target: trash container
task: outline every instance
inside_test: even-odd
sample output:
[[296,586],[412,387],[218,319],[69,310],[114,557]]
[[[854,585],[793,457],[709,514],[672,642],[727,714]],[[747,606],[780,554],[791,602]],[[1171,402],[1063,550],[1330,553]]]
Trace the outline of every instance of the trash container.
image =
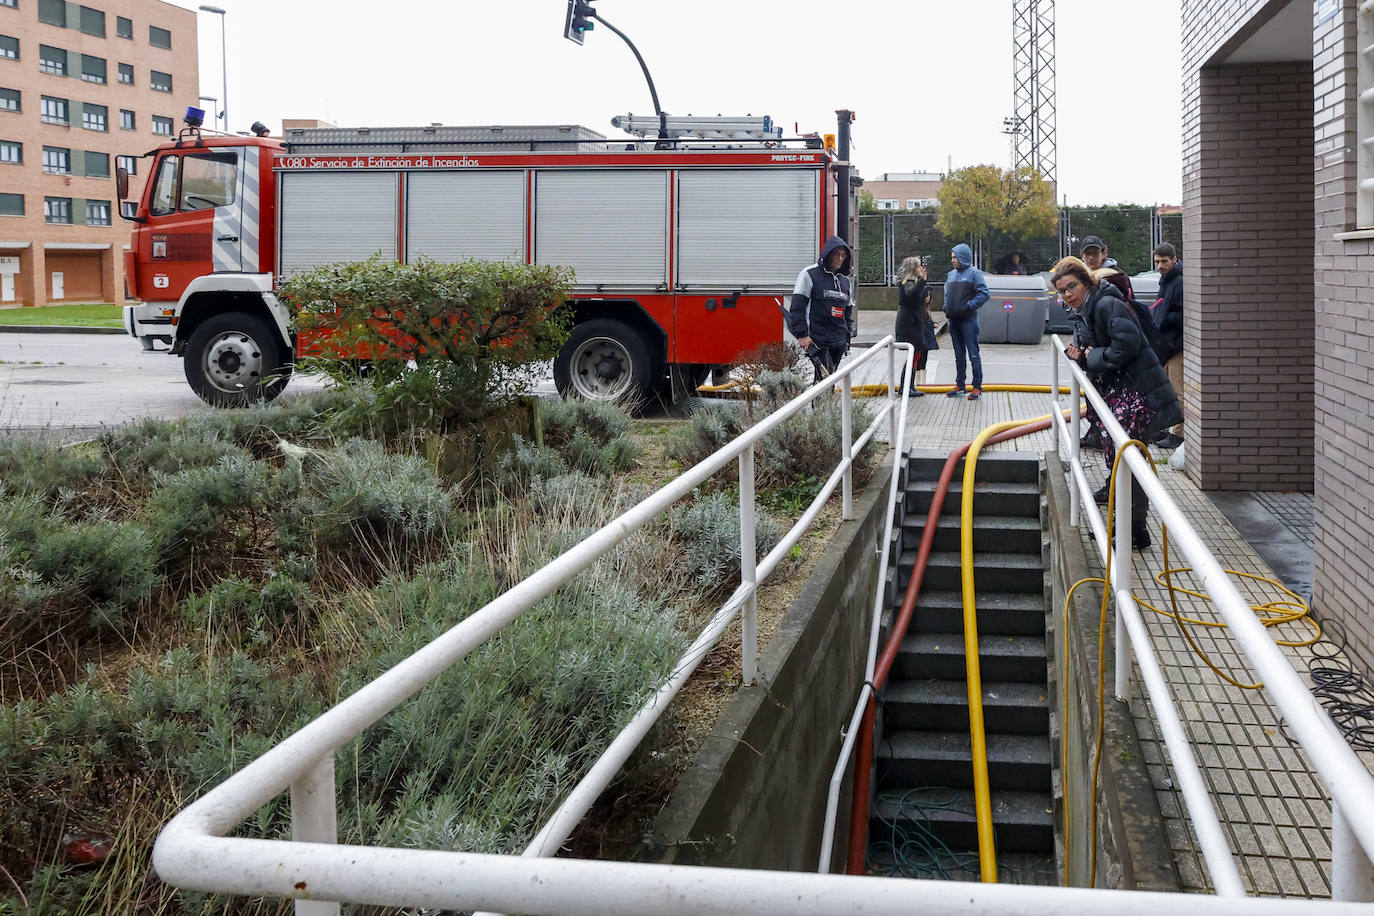
[[1042,339],[1046,327],[1047,310],[1051,300],[1047,293],[1044,279],[1040,276],[1008,275],[984,275],[990,291],[990,299],[979,311],[979,339],[981,343],[1002,343],[1035,344]]

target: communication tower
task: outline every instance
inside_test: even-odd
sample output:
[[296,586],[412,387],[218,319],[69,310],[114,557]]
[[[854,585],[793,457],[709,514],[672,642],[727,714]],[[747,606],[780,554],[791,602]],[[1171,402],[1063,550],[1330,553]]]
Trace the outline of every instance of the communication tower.
[[1004,120],[1004,130],[1011,138],[1013,168],[1028,167],[1037,169],[1046,180],[1054,182],[1057,177],[1054,52],[1054,0],[1013,0],[1013,117]]

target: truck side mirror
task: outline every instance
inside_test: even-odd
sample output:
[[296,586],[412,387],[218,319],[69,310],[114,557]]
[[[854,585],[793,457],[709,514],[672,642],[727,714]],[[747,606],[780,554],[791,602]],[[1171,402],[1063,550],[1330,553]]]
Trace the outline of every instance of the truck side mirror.
[[117,167],[116,172],[116,188],[119,201],[122,202],[127,198],[129,189],[129,175],[127,169],[123,167]]

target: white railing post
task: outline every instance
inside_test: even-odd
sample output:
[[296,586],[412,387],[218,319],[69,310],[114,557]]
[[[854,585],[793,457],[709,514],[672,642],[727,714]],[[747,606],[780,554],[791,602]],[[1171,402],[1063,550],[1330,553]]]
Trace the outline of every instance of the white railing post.
[[[1078,464],[1080,460],[1080,432],[1081,424],[1080,420],[1082,392],[1078,376],[1071,372],[1070,417],[1069,425],[1070,431],[1070,440],[1069,447],[1071,464]],[[1070,525],[1076,528],[1079,524],[1079,500],[1076,495],[1070,502]],[[1057,368],[1057,358],[1055,362]]]
[[748,593],[742,612],[741,626],[742,682],[746,687],[756,681],[757,645],[757,557],[755,529],[756,519],[754,466],[754,447],[752,443],[739,454],[740,545],[741,585]]
[[1333,797],[1331,810],[1332,824],[1332,867],[1331,892],[1333,901],[1369,902],[1374,900],[1374,866],[1355,836],[1340,804]]
[[896,427],[898,406],[899,389],[903,394],[906,389],[906,380],[909,376],[914,382],[914,368],[904,366],[902,375],[898,376],[898,366],[896,358],[897,351],[895,342],[888,344],[889,392],[888,412],[889,416],[889,441],[890,449],[895,449],[898,438]]
[[[1132,473],[1126,458],[1122,456],[1117,465],[1115,504],[1115,541],[1112,577],[1113,591],[1119,593],[1130,590],[1132,581],[1132,551],[1131,510]],[[1115,674],[1114,685],[1115,697],[1120,701],[1127,701],[1132,665],[1130,639],[1122,617],[1120,602],[1116,602],[1115,622]]]
[[[335,794],[335,771],[333,753],[327,753],[291,787],[292,841],[337,844],[337,804]],[[340,916],[340,903],[331,901],[297,900],[295,904],[295,916]]]
[[842,483],[842,517],[846,520],[854,519],[852,484],[853,479],[852,470],[852,373],[846,373],[842,380],[842,442],[841,459],[844,464]]

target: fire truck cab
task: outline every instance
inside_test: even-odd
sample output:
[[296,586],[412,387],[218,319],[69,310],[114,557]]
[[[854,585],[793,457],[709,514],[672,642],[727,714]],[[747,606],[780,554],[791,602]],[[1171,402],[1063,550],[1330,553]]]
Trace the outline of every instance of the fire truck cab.
[[645,125],[616,118],[636,139],[613,141],[583,127],[295,129],[286,138],[209,136],[193,128],[155,150],[125,266],[136,305],[125,308],[125,329],[147,347],[160,338],[184,359],[186,380],[211,405],[234,406],[272,399],[284,388],[299,348],[289,316],[274,294],[278,279],[316,266],[377,256],[405,262],[422,256],[448,262],[473,258],[572,266],[577,277],[568,302],[575,326],[553,365],[555,383],[563,395],[603,400],[646,395],[671,383],[677,393],[696,387],[711,366],[729,363],[759,344],[782,339],[781,302],[785,302],[799,269],[815,261],[823,240],[835,231],[833,158],[814,137],[786,142],[766,118],[668,119],[672,138],[647,137]]

